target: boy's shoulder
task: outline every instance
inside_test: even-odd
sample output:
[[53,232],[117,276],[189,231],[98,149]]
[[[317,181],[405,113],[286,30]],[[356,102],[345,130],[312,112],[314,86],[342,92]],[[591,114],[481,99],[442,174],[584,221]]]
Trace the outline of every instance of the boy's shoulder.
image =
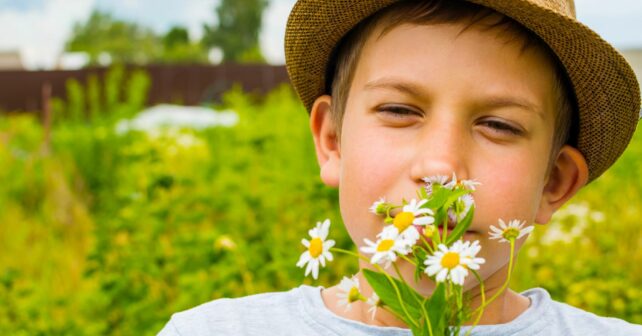
[[580,335],[584,336],[593,335],[642,335],[642,326],[629,323],[620,319],[609,317],[603,317],[564,303],[553,300],[545,289],[539,288],[533,288],[521,293],[531,300],[531,307],[516,319],[505,325],[483,326],[488,328],[479,335],[492,335],[495,328],[503,334],[518,335]]
[[618,318],[600,316],[561,302],[552,301],[553,312],[557,313],[552,320],[557,324],[561,326],[565,326],[569,329],[564,331],[566,335],[637,335],[642,336],[642,325],[633,324]]
[[285,292],[276,292],[257,294],[233,299],[225,298],[214,300],[184,311],[173,314],[170,320],[159,334],[163,336],[176,335],[243,335],[280,334],[284,335],[297,334],[294,330],[281,330],[277,328],[289,328],[305,322],[301,315],[303,307],[303,302],[306,292],[319,290],[309,286],[301,286]]

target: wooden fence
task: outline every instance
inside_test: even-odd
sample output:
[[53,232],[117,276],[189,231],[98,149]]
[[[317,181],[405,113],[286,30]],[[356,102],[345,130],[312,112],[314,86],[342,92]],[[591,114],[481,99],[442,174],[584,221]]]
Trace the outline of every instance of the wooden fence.
[[[150,75],[151,85],[147,101],[148,105],[177,102],[187,105],[197,105],[202,103],[215,101],[219,98],[221,93],[229,89],[234,83],[238,83],[247,91],[264,93],[274,88],[280,84],[288,82],[287,73],[284,66],[227,64],[218,66],[198,65],[152,65],[136,67],[126,66],[126,73],[135,69],[143,69]],[[96,67],[77,70],[36,71],[0,71],[0,113],[17,111],[38,112],[43,110],[43,99],[48,96],[66,98],[66,83],[68,79],[74,78],[82,83],[86,83],[88,76],[95,73],[100,79],[106,74],[107,68]]]

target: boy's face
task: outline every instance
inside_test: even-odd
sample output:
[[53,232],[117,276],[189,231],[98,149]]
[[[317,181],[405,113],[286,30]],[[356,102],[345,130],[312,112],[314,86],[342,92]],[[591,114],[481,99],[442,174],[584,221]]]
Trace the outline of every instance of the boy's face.
[[[480,255],[487,260],[481,269],[482,278],[486,279],[508,264],[509,245],[488,238],[489,225],[497,225],[498,219],[546,223],[554,211],[544,197],[548,182],[547,167],[553,138],[556,101],[553,66],[542,52],[533,48],[523,51],[521,40],[509,41],[495,30],[482,30],[474,25],[463,32],[463,23],[421,26],[405,24],[394,28],[377,40],[378,30],[370,36],[361,53],[348,96],[338,147],[321,164],[322,178],[326,184],[339,187],[340,205],[343,220],[354,242],[361,247],[364,237],[373,240],[383,227],[382,219],[369,212],[371,204],[381,197],[397,204],[416,197],[416,190],[424,185],[420,178],[427,176],[456,174],[459,179],[473,179],[482,183],[473,194],[476,204],[475,218],[465,240],[479,240],[482,247]],[[408,270],[410,265],[400,265]]]

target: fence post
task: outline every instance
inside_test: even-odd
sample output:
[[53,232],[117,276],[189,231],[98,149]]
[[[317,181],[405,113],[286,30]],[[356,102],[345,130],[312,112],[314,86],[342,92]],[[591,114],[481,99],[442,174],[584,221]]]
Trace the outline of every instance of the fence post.
[[51,136],[52,118],[51,104],[52,86],[50,82],[46,81],[42,86],[42,115],[44,130],[43,148],[44,154],[48,154],[50,149]]

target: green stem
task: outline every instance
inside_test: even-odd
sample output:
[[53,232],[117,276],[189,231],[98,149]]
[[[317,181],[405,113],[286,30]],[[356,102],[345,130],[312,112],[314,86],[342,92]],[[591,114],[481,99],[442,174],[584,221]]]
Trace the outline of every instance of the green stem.
[[504,290],[508,287],[511,277],[512,273],[512,269],[514,256],[515,244],[515,239],[511,239],[510,242],[510,257],[508,271],[508,275],[506,280],[502,286],[490,299],[486,304],[477,308],[473,313],[476,313],[478,310],[483,309],[490,304],[501,295]]
[[406,308],[402,297],[398,287],[390,275],[380,266],[375,264],[371,264],[369,259],[357,253],[339,248],[333,248],[330,248],[330,251],[340,252],[341,253],[345,253],[349,255],[355,256],[369,263],[375,267],[379,272],[386,276],[388,280],[393,287],[396,293],[398,299],[401,304],[401,306],[405,313],[407,318],[414,326],[419,327],[418,323],[412,317],[409,313]]
[[[422,232],[420,235],[420,237],[424,244],[430,253],[433,254],[436,247],[437,246],[430,246],[430,245],[424,236]],[[438,234],[438,230],[437,228],[433,234],[433,237],[435,233]],[[433,245],[435,245],[435,243],[433,240]]]
[[447,227],[448,221],[448,212],[446,209],[446,216],[444,221],[443,222],[442,226],[444,235],[443,240],[445,242],[447,241],[448,231]]
[[328,250],[332,251],[347,254],[358,258],[367,262],[370,263],[370,260],[364,256],[355,252],[339,248],[333,247]]
[[[486,302],[485,299],[485,294],[484,285],[482,280],[480,276],[475,270],[471,270],[471,271],[478,281],[480,285],[480,286],[482,301],[481,307],[484,307]],[[483,314],[484,310],[483,308],[482,308],[470,329],[466,332],[465,336],[469,336],[472,331],[472,330],[479,322]]]
[[408,262],[414,266],[417,267],[417,264],[412,260],[407,257],[407,256],[399,254],[400,257]]
[[[430,334],[432,335],[431,321],[429,319],[427,312],[424,307],[423,303],[417,296],[413,295],[418,304],[421,306],[424,317],[426,319],[428,327],[429,327]],[[394,262],[393,266],[396,273],[401,280],[406,286],[410,287],[401,273],[398,267]],[[403,302],[402,300],[402,304],[403,306]]]
[[425,303],[428,298],[426,298],[421,304],[422,311],[424,315],[427,322],[429,333],[430,336],[433,336],[433,334],[431,322],[427,310],[426,312]]

